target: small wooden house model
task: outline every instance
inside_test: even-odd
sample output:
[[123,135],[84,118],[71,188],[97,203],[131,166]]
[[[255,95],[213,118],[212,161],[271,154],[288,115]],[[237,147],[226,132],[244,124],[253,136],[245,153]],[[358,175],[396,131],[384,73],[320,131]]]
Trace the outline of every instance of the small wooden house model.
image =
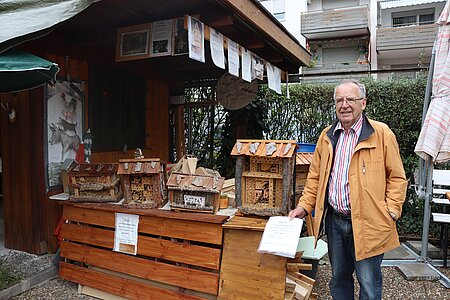
[[175,172],[170,175],[167,184],[169,192],[169,197],[171,209],[176,210],[198,211],[199,212],[216,213],[218,210],[221,190],[224,182],[224,178],[216,176],[194,174],[176,173]]
[[296,153],[296,159],[295,180],[296,184],[295,185],[295,194],[301,196],[302,193],[305,186],[307,177],[309,170],[310,165],[312,161],[314,153],[308,152],[300,152]]
[[238,140],[232,150],[231,155],[237,156],[235,179],[236,203],[240,210],[244,214],[251,214],[267,216],[286,214],[291,207],[291,201],[293,194],[293,178],[295,159],[295,154],[297,145],[295,141],[291,140],[284,141],[266,140]]
[[158,208],[164,206],[167,202],[166,177],[166,172],[165,163],[161,162],[158,158],[151,158],[147,159],[143,158],[137,158],[135,159],[123,159],[119,160],[118,174],[120,178],[125,199],[124,206],[140,208]]
[[103,164],[75,164],[70,168],[68,172],[69,188],[73,189],[74,195],[69,196],[71,201],[80,202],[117,202],[121,199],[123,195],[120,184],[120,180],[116,173],[118,168],[117,164]]

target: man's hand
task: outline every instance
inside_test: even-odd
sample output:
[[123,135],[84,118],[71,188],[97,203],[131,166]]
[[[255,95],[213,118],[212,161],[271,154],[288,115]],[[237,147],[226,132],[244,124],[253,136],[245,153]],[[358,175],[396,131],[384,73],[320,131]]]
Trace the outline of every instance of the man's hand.
[[296,217],[302,218],[306,216],[307,212],[303,207],[299,206],[298,205],[295,209],[289,212],[289,216],[290,220],[291,220]]

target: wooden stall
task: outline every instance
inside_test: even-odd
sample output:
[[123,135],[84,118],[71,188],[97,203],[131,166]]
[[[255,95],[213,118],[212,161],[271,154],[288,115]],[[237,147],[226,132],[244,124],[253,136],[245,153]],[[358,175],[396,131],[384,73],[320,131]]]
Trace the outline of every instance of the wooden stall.
[[[215,29],[241,46],[282,70],[282,78],[286,78],[287,72],[297,73],[300,66],[309,64],[310,54],[288,32],[257,0],[197,0],[193,1],[171,0],[147,1],[143,0],[117,1],[113,0],[97,1],[74,1],[73,7],[85,7],[70,18],[46,24],[47,16],[55,16],[55,8],[45,1],[39,8],[40,18],[35,18],[33,22],[43,22],[38,24],[25,24],[19,17],[1,28],[6,37],[0,41],[0,54],[8,49],[16,49],[29,52],[58,64],[60,69],[56,79],[70,82],[84,84],[83,129],[90,128],[93,136],[91,163],[116,163],[121,159],[133,159],[134,147],[140,147],[145,157],[159,158],[163,161],[169,161],[169,132],[174,132],[177,158],[185,154],[184,144],[184,103],[171,106],[170,97],[183,95],[186,82],[192,85],[203,80],[216,80],[228,70],[214,66],[210,53],[210,28]],[[5,247],[39,254],[57,251],[56,238],[53,234],[62,214],[62,208],[53,201],[49,200],[49,196],[62,192],[62,187],[46,185],[46,148],[49,143],[45,126],[46,114],[46,88],[42,86],[33,89],[0,94],[1,101],[16,109],[17,118],[14,124],[8,121],[8,112],[0,110],[0,153],[2,160],[3,213],[5,228]],[[117,49],[121,49],[121,34],[133,33],[132,28],[142,28],[147,24],[167,20],[184,20],[187,15],[195,16],[205,27],[205,63],[190,59],[187,52],[164,55],[135,56],[131,59],[124,59],[127,53],[118,54]],[[20,6],[20,10],[12,5],[3,8],[10,14],[36,9],[35,3],[27,2]],[[7,35],[11,28],[24,30],[16,34]],[[224,44],[225,52],[228,48],[227,39]],[[173,113],[169,121],[169,110]],[[152,37],[148,36],[149,44]]]
[[[110,204],[65,204],[63,212],[65,222],[62,226],[61,236],[63,240],[61,244],[61,256],[66,261],[60,262],[60,276],[67,280],[130,299],[210,299],[218,296],[219,286],[219,273],[223,242],[222,233],[222,224],[228,218],[224,216],[209,215],[181,212],[175,212],[153,209],[126,209]],[[113,251],[115,228],[115,212],[139,215],[139,224],[136,256]]]

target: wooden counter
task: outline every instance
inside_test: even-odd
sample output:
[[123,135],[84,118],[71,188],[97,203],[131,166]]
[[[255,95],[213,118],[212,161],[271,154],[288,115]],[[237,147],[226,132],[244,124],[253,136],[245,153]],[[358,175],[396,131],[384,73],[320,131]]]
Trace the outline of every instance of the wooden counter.
[[[216,299],[219,288],[219,273],[223,242],[222,225],[228,217],[196,213],[176,212],[154,209],[128,209],[112,204],[64,204],[63,215],[64,223],[61,230],[61,256],[63,260],[60,264],[60,277],[87,286],[130,299]],[[139,215],[138,239],[136,256],[112,251],[114,246],[115,212],[119,212]]]

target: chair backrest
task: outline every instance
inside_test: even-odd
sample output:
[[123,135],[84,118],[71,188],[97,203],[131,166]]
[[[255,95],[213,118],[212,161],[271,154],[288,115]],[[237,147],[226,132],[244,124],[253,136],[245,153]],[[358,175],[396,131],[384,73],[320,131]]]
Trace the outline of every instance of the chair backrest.
[[450,201],[446,198],[445,194],[450,191],[450,170],[433,170],[433,202],[437,203],[446,204],[450,204]]

